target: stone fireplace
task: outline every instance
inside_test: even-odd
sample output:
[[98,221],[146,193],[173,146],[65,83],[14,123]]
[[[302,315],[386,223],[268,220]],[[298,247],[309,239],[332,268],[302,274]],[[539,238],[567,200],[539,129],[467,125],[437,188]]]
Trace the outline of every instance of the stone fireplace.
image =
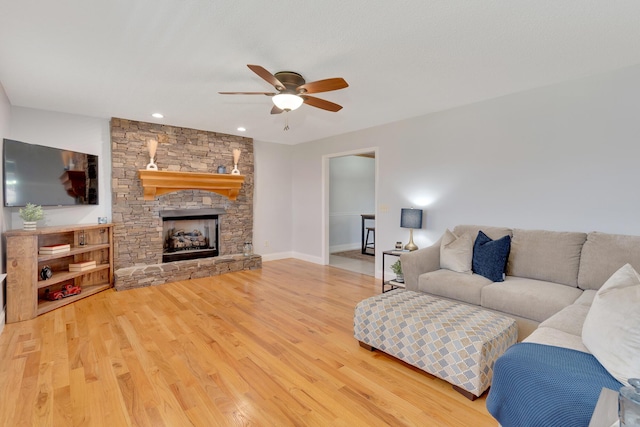
[[[115,288],[119,290],[221,274],[226,272],[261,268],[260,255],[243,256],[243,243],[252,241],[253,229],[253,186],[254,175],[253,142],[250,138],[116,118],[111,118],[112,169],[112,221],[114,225],[114,254]],[[150,139],[157,140],[156,163],[160,171],[215,174],[220,164],[231,170],[233,166],[233,149],[241,149],[238,167],[244,180],[235,200],[223,194],[188,188],[150,197],[146,201],[139,173],[150,161],[146,142]],[[166,251],[168,245],[167,236],[172,227],[176,235],[173,251]],[[201,214],[217,217],[214,219],[195,218]],[[187,221],[177,225],[175,221]]]

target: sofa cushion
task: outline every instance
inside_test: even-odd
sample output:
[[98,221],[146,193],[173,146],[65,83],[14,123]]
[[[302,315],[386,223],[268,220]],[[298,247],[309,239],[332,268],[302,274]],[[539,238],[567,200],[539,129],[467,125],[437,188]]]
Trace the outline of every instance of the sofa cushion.
[[540,322],[545,320],[574,302],[583,292],[579,289],[555,283],[531,279],[508,276],[504,282],[493,283],[482,288],[481,299],[481,305],[484,307],[515,315]]
[[467,274],[472,274],[473,236],[467,233],[460,236],[455,235],[448,228],[442,238],[440,249],[440,267],[446,269]]
[[547,345],[566,348],[588,353],[589,353],[588,349],[584,345],[580,336],[568,333],[555,328],[545,327],[539,327],[522,342],[527,342]]
[[627,263],[631,264],[636,271],[640,271],[640,236],[633,236],[610,234],[598,232],[593,232],[588,234],[587,239],[583,247],[578,278],[578,286],[583,289],[599,289],[609,278],[615,272],[621,267]]
[[557,329],[567,333],[581,337],[583,325],[590,308],[588,305],[585,305],[573,303],[552,316],[540,324],[539,327],[547,327]]
[[473,272],[481,275],[495,282],[500,282],[504,280],[504,274],[510,249],[511,237],[507,235],[495,240],[493,240],[482,231],[479,231],[473,247],[472,268]]
[[531,230],[513,229],[512,247],[507,266],[507,275],[560,283],[571,286],[577,286],[578,272],[582,247],[586,239],[586,233],[570,232],[560,232],[541,230]]
[[444,269],[435,271],[423,274],[418,278],[418,290],[424,292],[434,295],[452,299],[476,305],[480,305],[481,299],[481,291],[483,287],[493,282],[482,276],[474,274],[473,275],[463,274]]
[[473,225],[459,225],[454,228],[453,233],[459,236],[467,233],[475,238],[480,230],[481,230],[489,237],[494,240],[496,240],[502,237],[507,235],[512,237],[512,231],[510,228],[502,227],[485,226]]
[[638,316],[638,303],[640,299],[640,276],[630,264],[626,264],[608,279],[597,293],[585,320],[582,332],[582,338],[585,345],[612,376],[622,383],[628,385],[628,378],[638,377],[640,364],[640,316]]
[[597,291],[593,290],[587,290],[583,291],[579,298],[573,303],[575,304],[582,305],[591,306],[592,303]]

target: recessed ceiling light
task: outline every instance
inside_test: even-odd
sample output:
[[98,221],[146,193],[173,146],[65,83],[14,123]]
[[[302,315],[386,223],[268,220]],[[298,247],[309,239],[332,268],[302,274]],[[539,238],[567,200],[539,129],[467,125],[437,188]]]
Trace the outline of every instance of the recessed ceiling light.
[[241,132],[245,132],[246,130],[246,128],[244,127],[238,127],[237,130]]
[[160,113],[154,113],[153,112],[152,117],[160,119],[165,117],[164,116],[164,115]]

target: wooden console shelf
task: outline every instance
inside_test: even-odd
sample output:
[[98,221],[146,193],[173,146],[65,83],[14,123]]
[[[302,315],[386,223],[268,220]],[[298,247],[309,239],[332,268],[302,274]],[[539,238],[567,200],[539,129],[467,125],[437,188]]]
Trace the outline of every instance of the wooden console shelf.
[[245,178],[243,175],[201,173],[148,170],[144,169],[138,171],[139,177],[142,182],[144,193],[144,200],[153,200],[157,196],[181,190],[203,190],[217,193],[227,197],[231,200],[236,200]]
[[102,291],[110,288],[112,286],[109,284],[105,284],[103,285],[97,285],[87,286],[83,287],[81,294],[73,296],[68,297],[61,300],[51,301],[40,301],[38,305],[37,312],[38,316],[78,300],[95,294]]
[[[45,227],[35,230],[12,230],[5,232],[7,268],[7,323],[11,323],[31,319],[55,309],[109,288],[113,285],[113,224],[83,224],[70,226]],[[46,291],[56,291],[66,284],[72,284],[83,288],[80,294],[53,301],[43,299]],[[65,252],[48,255],[39,255],[39,247],[58,244],[69,244],[71,249]],[[96,267],[83,271],[69,271],[69,264],[96,260]],[[40,276],[41,269],[48,265],[53,273],[49,279],[43,280]]]

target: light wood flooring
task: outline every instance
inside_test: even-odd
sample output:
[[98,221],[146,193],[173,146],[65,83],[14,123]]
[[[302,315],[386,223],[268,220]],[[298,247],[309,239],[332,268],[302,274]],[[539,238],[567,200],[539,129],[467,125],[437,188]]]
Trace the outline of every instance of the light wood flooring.
[[353,337],[353,313],[356,302],[380,292],[380,282],[373,277],[291,259],[264,263],[263,269],[119,292],[109,290],[76,302],[29,321],[6,325],[0,339],[0,426],[386,426],[498,426],[485,409],[485,397],[472,402],[453,390],[450,385],[382,353],[363,350]]

